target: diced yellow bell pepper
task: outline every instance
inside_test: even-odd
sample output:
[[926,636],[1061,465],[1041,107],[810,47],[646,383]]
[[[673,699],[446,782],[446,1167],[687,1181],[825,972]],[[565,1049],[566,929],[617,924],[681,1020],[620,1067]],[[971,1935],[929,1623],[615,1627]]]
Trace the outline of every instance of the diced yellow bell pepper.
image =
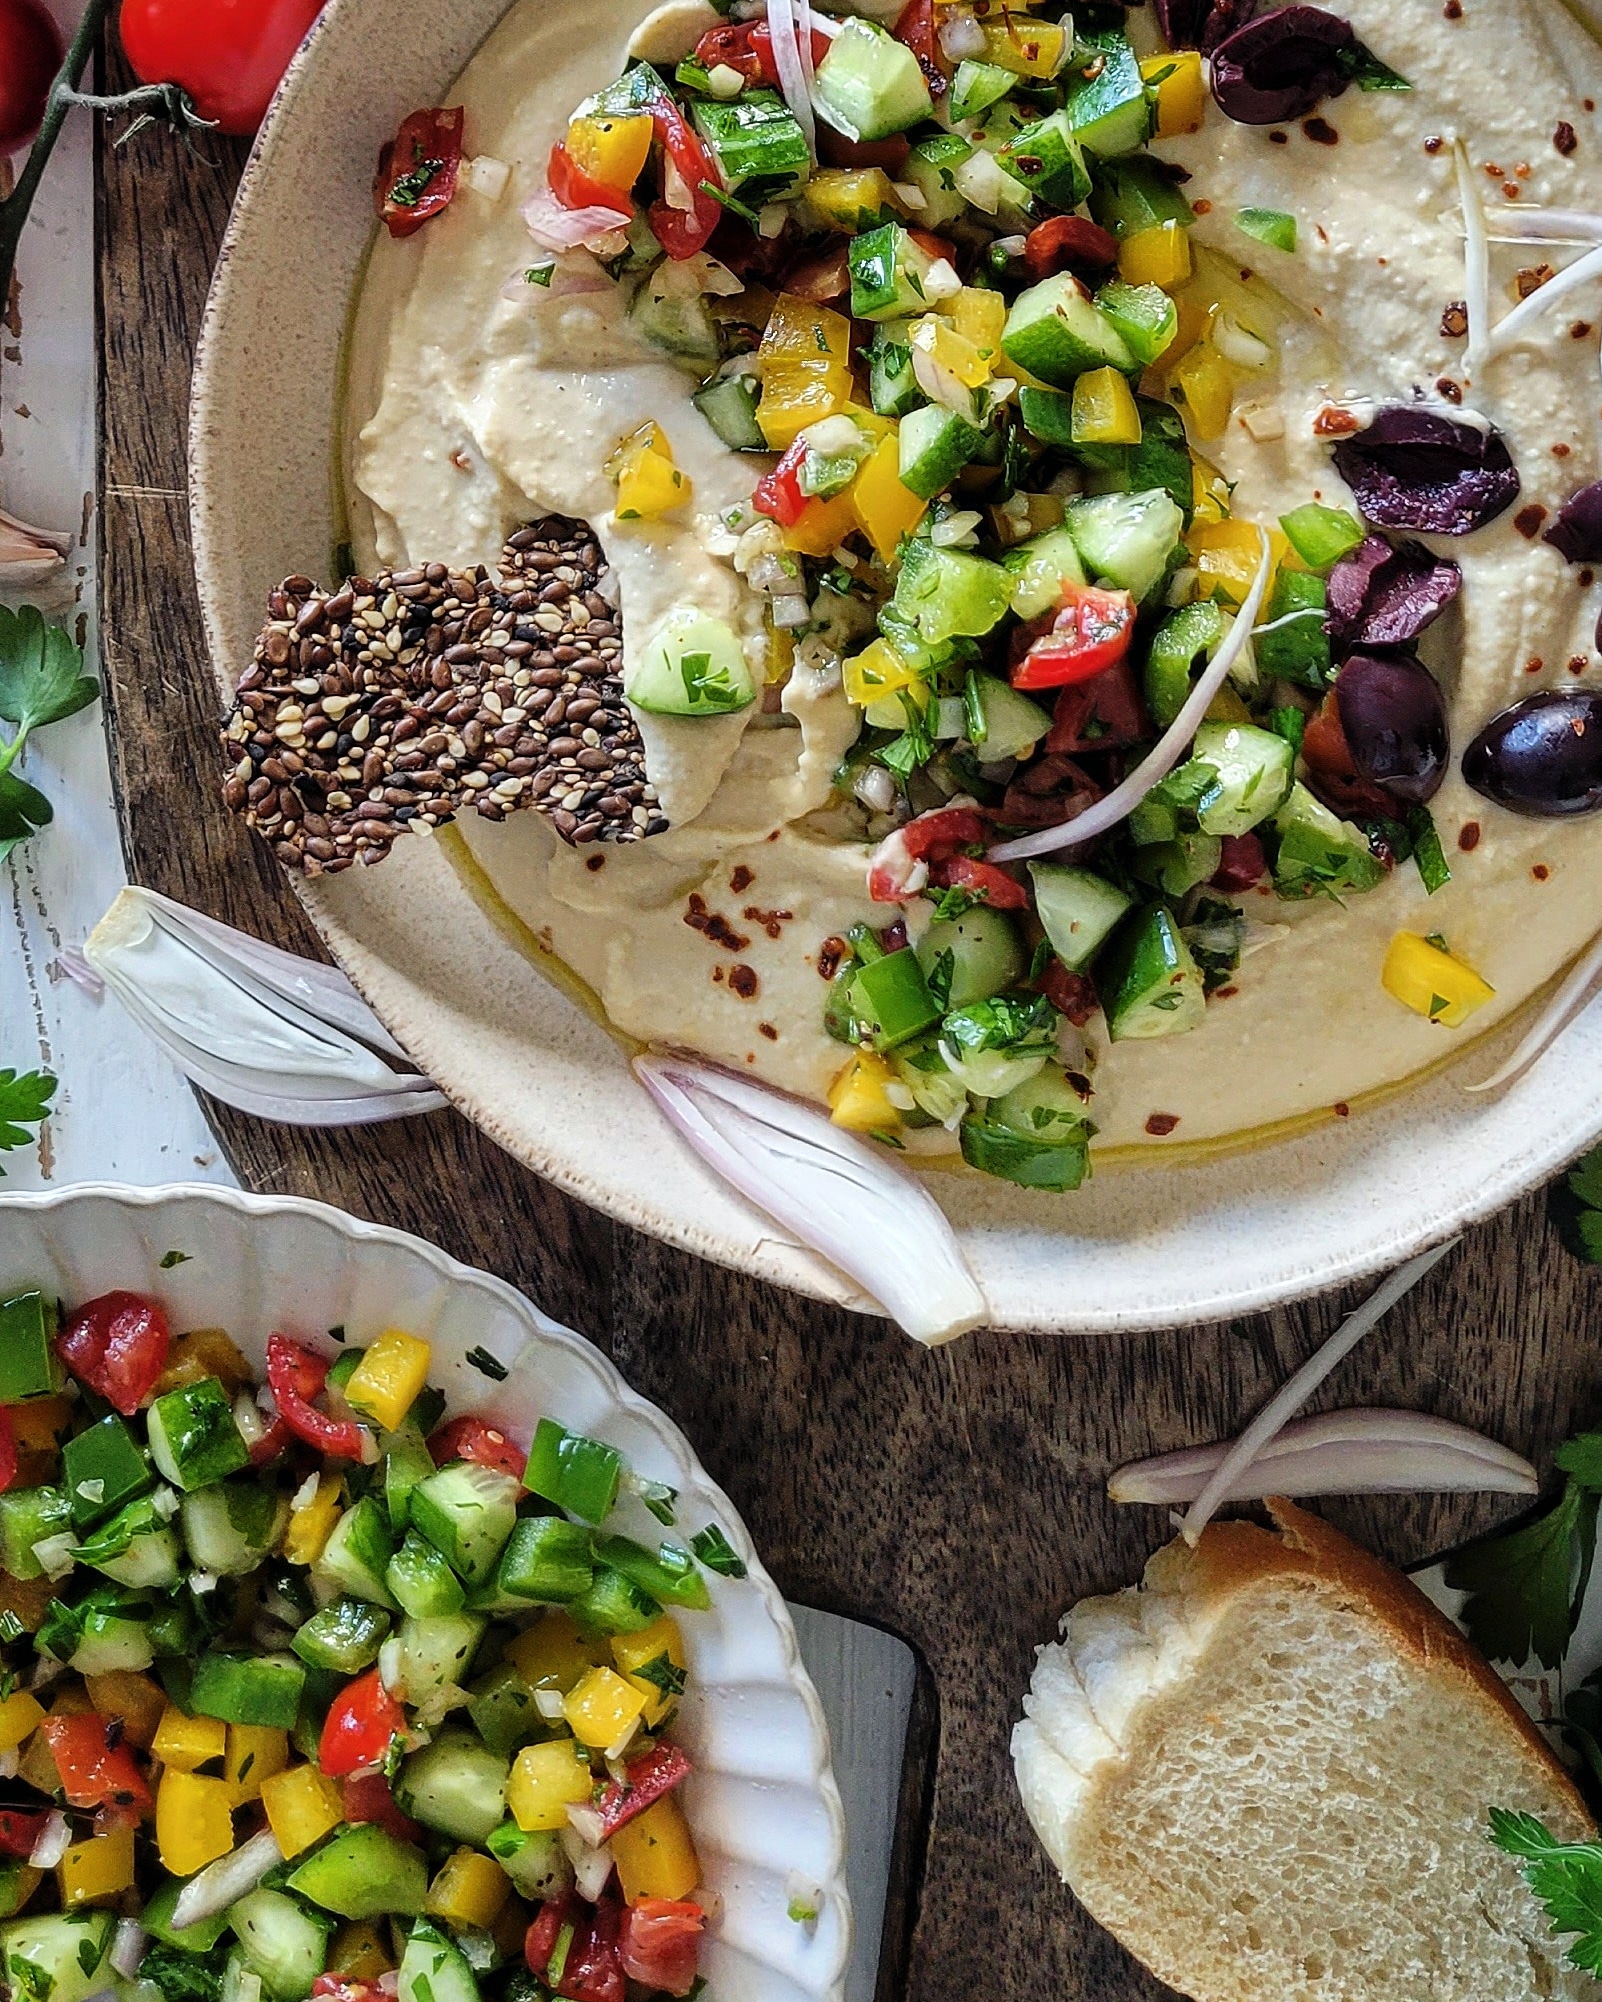
[[106,1717],[121,1718],[126,1740],[144,1751],[149,1748],[169,1702],[159,1684],[148,1674],[115,1670],[85,1677],[85,1685],[93,1707]]
[[507,1789],[507,1807],[525,1833],[559,1829],[567,1825],[566,1807],[591,1799],[595,1784],[587,1757],[575,1740],[555,1739],[523,1748],[514,1761]]
[[615,518],[620,521],[657,518],[692,498],[692,481],[675,465],[671,443],[654,420],[625,437],[607,460],[605,470],[616,480],[618,489]]
[[398,1329],[387,1329],[367,1350],[343,1389],[346,1403],[388,1431],[398,1428],[418,1395],[426,1386],[431,1360],[431,1345]]
[[765,370],[769,363],[827,361],[850,368],[850,320],[830,308],[783,292],[776,299],[758,351],[758,365]]
[[767,657],[765,679],[769,684],[781,684],[788,679],[794,667],[796,656],[796,644],[793,632],[774,623],[771,610],[765,614],[765,633],[767,644]]
[[276,1727],[229,1725],[227,1731],[227,1748],[223,1775],[234,1789],[236,1798],[241,1803],[260,1798],[264,1782],[287,1769],[289,1757],[288,1732]]
[[339,1518],[342,1483],[340,1476],[331,1472],[324,1472],[318,1476],[315,1493],[304,1505],[293,1510],[287,1527],[284,1554],[288,1562],[309,1566],[319,1559]]
[[156,1799],[156,1837],[163,1867],[172,1875],[187,1877],[228,1852],[233,1848],[232,1812],[234,1803],[233,1790],[223,1781],[169,1768],[162,1776]]
[[270,1827],[286,1857],[301,1853],[345,1819],[339,1786],[312,1764],[301,1764],[265,1778],[260,1794]]
[[151,1748],[154,1755],[171,1771],[191,1773],[210,1763],[223,1761],[226,1757],[228,1728],[223,1721],[204,1716],[189,1717],[176,1705],[168,1704],[160,1720]]
[[1174,373],[1174,379],[1198,435],[1205,439],[1221,437],[1227,426],[1233,404],[1234,378],[1228,364],[1210,342],[1202,341],[1193,346],[1179,363]]
[[647,1700],[640,1690],[609,1667],[596,1667],[564,1697],[563,1711],[567,1722],[581,1744],[604,1751],[625,1741],[640,1721]]
[[14,1436],[19,1452],[53,1457],[72,1425],[73,1407],[64,1396],[46,1396],[10,1406]]
[[155,1394],[163,1395],[173,1389],[184,1387],[208,1377],[217,1377],[233,1395],[250,1386],[254,1380],[252,1369],[242,1352],[223,1329],[206,1328],[179,1335],[173,1342],[165,1369],[155,1385]]
[[685,1817],[676,1799],[670,1793],[614,1833],[611,1844],[625,1901],[632,1906],[645,1898],[684,1899],[701,1883],[701,1868]]
[[861,652],[843,662],[844,688],[849,700],[858,707],[865,708],[885,696],[894,694],[911,685],[917,676],[887,639],[879,637]]
[[858,526],[850,488],[826,499],[816,498],[809,500],[797,521],[783,531],[784,546],[797,553],[820,558],[829,556]]
[[135,1856],[134,1833],[131,1827],[120,1827],[96,1834],[68,1848],[57,1867],[60,1900],[64,1910],[116,1902],[135,1886]]
[[843,411],[851,401],[850,321],[832,309],[782,293],[776,301],[758,350],[757,361],[764,388],[756,416],[768,445],[775,450],[785,450],[808,425]]
[[376,1925],[368,1921],[351,1921],[339,1927],[332,1939],[329,1955],[329,1970],[355,1982],[376,1983],[383,1974],[392,1970],[396,1963]]
[[[1244,600],[1254,580],[1262,558],[1263,536],[1256,523],[1234,518],[1208,523],[1196,521],[1185,538],[1201,578],[1201,596],[1221,595],[1235,605]],[[1276,565],[1289,546],[1286,536],[1276,527],[1266,530],[1271,558]]]
[[1193,458],[1192,465],[1193,522],[1198,525],[1222,521],[1230,516],[1231,496],[1228,484],[1218,472],[1205,461]]
[[904,216],[907,211],[889,175],[881,168],[847,169],[824,169],[815,172],[805,185],[802,199],[808,220],[820,228],[855,234],[878,223],[886,210]]
[[507,1876],[493,1857],[465,1847],[457,1849],[435,1876],[426,1895],[425,1911],[457,1929],[492,1930],[512,1890]]
[[986,288],[965,287],[946,307],[955,331],[973,345],[994,367],[1001,358],[1001,340],[1008,313],[1007,301],[1001,293]]
[[686,1670],[687,1660],[681,1631],[672,1615],[664,1614],[650,1625],[631,1634],[614,1636],[611,1643],[614,1660],[619,1670],[633,1685],[647,1695],[647,1707],[643,1717],[647,1728],[654,1730],[673,1707],[675,1698],[638,1672],[650,1664],[666,1659],[680,1673]]
[[625,192],[631,190],[648,160],[654,132],[654,121],[648,113],[594,114],[575,117],[568,126],[565,143],[568,154],[581,173],[609,188]]
[[1141,443],[1141,418],[1127,379],[1118,369],[1108,366],[1085,372],[1076,379],[1073,387],[1070,420],[1073,440],[1077,444],[1128,445]]
[[978,347],[936,315],[931,314],[914,321],[909,336],[912,347],[928,356],[940,368],[950,373],[966,389],[974,389],[989,380],[992,373],[992,362],[981,354]]
[[1133,285],[1151,283],[1169,292],[1183,285],[1191,276],[1192,264],[1189,240],[1185,227],[1177,221],[1169,220],[1126,237],[1119,245],[1118,260],[1119,273],[1126,283]]
[[33,1695],[25,1691],[18,1690],[0,1702],[0,1752],[10,1752],[20,1747],[43,1719],[46,1713]]
[[928,502],[911,492],[901,481],[899,443],[893,434],[880,441],[863,465],[850,492],[858,524],[882,562],[891,563],[903,538],[912,532],[927,510]]
[[1404,930],[1393,937],[1382,970],[1382,985],[1394,998],[1428,1020],[1447,1027],[1457,1027],[1493,997],[1496,991],[1464,962],[1428,939]]
[[539,1620],[507,1644],[505,1654],[531,1689],[556,1689],[564,1693],[574,1687],[591,1668],[605,1661],[605,1652],[582,1636],[569,1615],[555,1610],[544,1613]]
[[1253,721],[1251,711],[1227,679],[1215,694],[1206,711],[1206,720],[1213,722],[1238,723]]
[[1156,83],[1156,138],[1167,138],[1195,132],[1202,127],[1208,95],[1202,59],[1196,50],[1176,50],[1171,53],[1143,59],[1140,72],[1148,84]]
[[980,23],[986,44],[983,60],[1017,75],[1041,78],[1054,78],[1062,68],[1070,49],[1070,37],[1060,25],[1021,20],[1008,13],[1000,20],[986,20]]
[[849,1130],[869,1132],[894,1129],[900,1125],[900,1114],[887,1093],[894,1075],[887,1063],[875,1053],[860,1052],[835,1080],[828,1093],[832,1122]]

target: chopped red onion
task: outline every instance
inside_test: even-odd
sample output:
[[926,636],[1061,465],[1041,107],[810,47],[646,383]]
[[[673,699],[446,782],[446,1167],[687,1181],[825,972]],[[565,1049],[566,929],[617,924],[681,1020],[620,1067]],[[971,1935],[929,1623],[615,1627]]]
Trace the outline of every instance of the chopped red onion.
[[629,213],[599,206],[576,209],[566,208],[546,187],[535,191],[522,205],[521,214],[530,235],[536,243],[547,249],[558,252],[585,247],[594,241],[626,228],[631,218]]
[[28,1859],[30,1867],[43,1871],[54,1869],[61,1861],[71,1843],[70,1826],[65,1815],[58,1810],[50,1814],[43,1825]]
[[781,90],[787,104],[806,138],[813,157],[817,154],[816,122],[808,77],[810,66],[810,41],[806,38],[806,53],[803,57],[803,37],[799,34],[797,12],[798,0],[769,0],[768,23]]
[[148,1937],[142,1927],[134,1919],[124,1918],[117,1923],[110,1955],[110,1964],[120,1976],[131,1980],[136,1976],[145,1953]]
[[175,1905],[171,1922],[174,1929],[180,1931],[222,1912],[258,1886],[264,1877],[284,1859],[278,1841],[269,1828],[250,1838],[243,1845],[211,1864],[186,1881]]

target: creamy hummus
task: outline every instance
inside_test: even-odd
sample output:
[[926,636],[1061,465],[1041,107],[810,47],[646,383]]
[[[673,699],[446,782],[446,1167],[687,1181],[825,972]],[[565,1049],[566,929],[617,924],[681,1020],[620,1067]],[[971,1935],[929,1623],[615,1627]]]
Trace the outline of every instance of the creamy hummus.
[[[1226,440],[1209,451],[1236,485],[1235,513],[1265,523],[1313,497],[1351,504],[1313,422],[1320,409],[1434,396],[1441,377],[1504,432],[1524,485],[1518,507],[1475,535],[1431,542],[1463,567],[1462,597],[1421,646],[1449,696],[1453,771],[1431,805],[1454,880],[1431,898],[1410,866],[1348,903],[1287,904],[1265,889],[1245,897],[1249,916],[1286,929],[1251,957],[1194,1033],[1102,1050],[1092,1111],[1106,1144],[1202,1141],[1334,1109],[1406,1078],[1458,1048],[1458,1035],[1404,1009],[1380,988],[1380,966],[1396,931],[1437,932],[1497,990],[1474,1026],[1494,1029],[1602,929],[1602,823],[1520,820],[1469,791],[1456,770],[1461,751],[1494,714],[1531,691],[1599,677],[1593,639],[1601,593],[1540,540],[1537,518],[1602,473],[1601,283],[1567,295],[1526,341],[1467,381],[1463,342],[1442,334],[1443,309],[1464,296],[1463,241],[1450,142],[1461,135],[1490,201],[1602,211],[1602,53],[1555,0],[1470,0],[1453,20],[1433,0],[1332,0],[1365,42],[1416,86],[1409,94],[1346,92],[1304,131],[1247,129],[1211,110],[1200,135],[1155,147],[1191,170],[1199,238],[1269,281],[1289,303],[1278,369],[1242,392]],[[511,163],[511,189],[495,203],[469,190],[413,239],[377,241],[354,329],[344,476],[359,560],[493,562],[507,529],[547,509],[590,519],[612,559],[631,658],[673,608],[690,603],[728,619],[759,661],[761,605],[726,562],[719,512],[750,494],[754,461],[725,452],[688,399],[694,384],[631,331],[618,293],[556,297],[513,283],[533,258],[519,212],[576,102],[614,77],[646,9],[518,0],[445,100],[466,105],[468,151]],[[843,696],[795,676],[778,713],[679,721],[641,716],[652,773],[672,831],[631,847],[571,851],[534,814],[460,827],[484,885],[591,990],[622,1033],[689,1046],[820,1098],[844,1057],[822,1028],[821,941],[877,914],[865,897],[863,844],[830,837],[829,781],[859,722]],[[620,438],[650,418],[661,424],[695,486],[694,505],[673,523],[615,523],[604,461]],[[1250,204],[1296,213],[1300,247],[1287,255],[1246,239],[1231,218]],[[1494,251],[1494,312],[1511,308],[1518,268],[1576,254],[1522,243]],[[677,0],[673,41],[683,47],[705,9]],[[1130,31],[1153,35],[1147,10],[1133,10]],[[1553,142],[1564,122],[1578,135],[1570,154]]]

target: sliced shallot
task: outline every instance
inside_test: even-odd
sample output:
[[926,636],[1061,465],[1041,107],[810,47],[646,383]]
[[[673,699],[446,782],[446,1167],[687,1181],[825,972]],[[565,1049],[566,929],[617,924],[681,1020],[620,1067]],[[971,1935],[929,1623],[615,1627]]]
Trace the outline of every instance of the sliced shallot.
[[73,546],[71,533],[47,530],[32,525],[0,508],[0,586],[14,593],[36,588],[52,578],[62,569]]
[[1254,580],[1226,637],[1175,719],[1146,758],[1121,784],[1081,815],[1061,825],[997,845],[989,851],[992,862],[1020,860],[1087,843],[1120,824],[1173,769],[1204,719],[1213,699],[1250,640],[1274,565],[1268,536],[1259,528],[1262,554]]
[[1192,1546],[1242,1474],[1351,1350],[1408,1291],[1459,1241],[1454,1237],[1400,1265],[1340,1326],[1286,1382],[1223,1456],[1183,1520],[1182,1534]]
[[[1427,1414],[1401,1410],[1355,1408],[1292,1421],[1239,1472],[1220,1499],[1224,1504],[1281,1495],[1297,1498],[1325,1495],[1407,1492],[1490,1492],[1532,1495],[1539,1490],[1535,1469],[1523,1457],[1467,1428]],[[1108,1480],[1108,1495],[1114,1502],[1178,1505],[1195,1501],[1231,1449],[1228,1440],[1157,1456],[1119,1468]]]
[[984,1323],[989,1312],[948,1219],[921,1183],[894,1163],[883,1150],[835,1125],[820,1109],[750,1079],[686,1058],[660,1053],[634,1059],[635,1074],[681,1136],[731,1186],[869,1292],[906,1332],[928,1345],[942,1344]]
[[599,206],[576,209],[566,208],[546,187],[535,191],[522,205],[521,214],[530,235],[540,247],[559,252],[585,247],[628,226],[629,214]]
[[1487,353],[1490,307],[1489,248],[1485,211],[1466,144],[1460,139],[1454,143],[1454,159],[1465,228],[1465,307],[1468,318],[1466,359],[1471,372]]
[[148,1936],[136,1920],[125,1918],[119,1920],[114,1934],[110,1963],[116,1972],[130,1981],[136,1976],[145,1953]]
[[1598,938],[1579,960],[1511,1054],[1497,1070],[1478,1084],[1466,1085],[1462,1088],[1473,1093],[1487,1092],[1518,1080],[1535,1064],[1568,1025],[1583,1011],[1602,982],[1602,937]]
[[266,1875],[285,1859],[278,1841],[269,1828],[252,1837],[235,1850],[207,1866],[186,1881],[174,1907],[171,1924],[178,1932],[222,1912],[257,1887]]
[[803,132],[813,157],[817,154],[816,122],[809,83],[810,61],[810,42],[804,59],[797,15],[797,0],[769,0],[768,23],[781,90],[789,109]]

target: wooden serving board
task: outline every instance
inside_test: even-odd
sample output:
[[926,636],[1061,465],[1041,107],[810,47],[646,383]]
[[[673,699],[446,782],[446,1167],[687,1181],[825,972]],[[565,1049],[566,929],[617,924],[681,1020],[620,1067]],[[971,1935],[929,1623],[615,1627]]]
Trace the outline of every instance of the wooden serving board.
[[[453,1112],[329,1136],[264,1124],[208,1103],[216,1133],[245,1187],[314,1197],[421,1235],[509,1280],[606,1349],[638,1389],[674,1415],[739,1507],[786,1596],[893,1630],[921,1660],[879,1992],[880,2002],[1130,2002],[1167,1993],[1076,1907],[1035,1842],[1012,1786],[1008,1743],[1034,1653],[1075,1597],[1128,1584],[1168,1530],[1160,1511],[1112,1507],[1104,1475],[1125,1459],[1231,1433],[1353,1302],[1333,1297],[1265,1318],[1136,1338],[978,1336],[931,1354],[890,1328],[736,1276],[617,1226],[538,1180]],[[215,699],[194,599],[186,501],[185,435],[189,363],[243,150],[212,140],[210,166],[153,132],[116,151],[103,136],[98,167],[102,576],[108,710],[127,859],[134,879],[299,952],[321,952],[268,851],[220,808]],[[1538,1457],[1598,1412],[1602,1381],[1602,1293],[1558,1243],[1535,1196],[1473,1233],[1343,1368],[1326,1402],[1417,1406],[1481,1428]],[[1496,1519],[1496,1504],[1395,1499],[1331,1508],[1334,1519],[1397,1561],[1416,1561]]]

